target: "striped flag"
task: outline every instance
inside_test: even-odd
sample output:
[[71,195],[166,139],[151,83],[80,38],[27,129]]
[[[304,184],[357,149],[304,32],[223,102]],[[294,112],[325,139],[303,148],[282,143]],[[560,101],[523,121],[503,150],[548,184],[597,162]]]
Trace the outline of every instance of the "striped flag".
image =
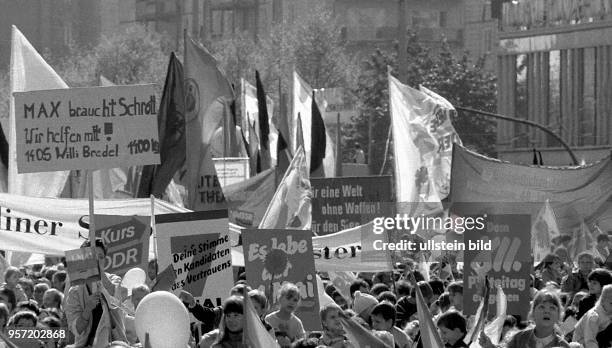
[[464,338],[464,342],[469,346],[473,342],[477,341],[480,334],[484,329],[488,314],[489,301],[490,289],[490,284],[487,276],[485,280],[481,302],[477,310],[476,315],[477,320],[475,325],[470,329]]

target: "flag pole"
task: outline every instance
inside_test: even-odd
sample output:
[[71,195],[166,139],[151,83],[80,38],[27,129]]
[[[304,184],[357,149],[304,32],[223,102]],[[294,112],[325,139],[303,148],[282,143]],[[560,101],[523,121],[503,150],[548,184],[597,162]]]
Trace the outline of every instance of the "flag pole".
[[336,152],[336,165],[335,172],[336,170],[335,176],[337,177],[341,177],[343,176],[342,169],[343,171],[342,164],[342,160],[341,139],[341,129],[340,118],[340,114],[338,111],[337,116],[337,123]]
[[[94,208],[94,201],[93,178],[93,170],[87,170],[88,199],[89,215],[89,236],[90,246],[94,259],[98,265],[96,251],[95,235],[96,227],[95,229]],[[103,270],[98,267],[98,270],[101,277]]]
[[158,259],[157,248],[156,223],[155,214],[155,197],[152,193],[150,196],[151,208],[151,213],[150,222],[151,232],[153,237],[154,257],[156,260]]

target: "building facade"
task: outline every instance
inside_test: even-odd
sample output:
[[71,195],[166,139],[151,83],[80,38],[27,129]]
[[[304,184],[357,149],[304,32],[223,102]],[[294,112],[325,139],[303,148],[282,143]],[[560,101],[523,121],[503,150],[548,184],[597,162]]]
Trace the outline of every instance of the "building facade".
[[[517,3],[504,3],[500,29],[498,53],[498,111],[502,114],[527,119],[544,125],[554,131],[575,150],[579,159],[589,162],[609,156],[612,140],[612,0],[521,0]],[[498,123],[498,147],[499,157],[513,162],[531,163],[532,147],[542,151],[544,164],[557,165],[566,165],[571,163],[569,156],[554,138],[532,127],[520,124],[503,121]]]
[[8,70],[10,55],[11,26],[15,25],[28,39],[39,52],[50,51],[53,55],[58,56],[62,54],[71,42],[80,45],[95,45],[104,34],[110,33],[125,23],[133,22],[135,18],[134,0],[0,0],[0,64],[0,70]]

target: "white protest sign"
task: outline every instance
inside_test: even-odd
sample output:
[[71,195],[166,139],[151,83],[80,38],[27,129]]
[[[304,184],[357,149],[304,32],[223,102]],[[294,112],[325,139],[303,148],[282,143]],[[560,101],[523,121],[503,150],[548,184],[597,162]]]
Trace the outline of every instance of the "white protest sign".
[[249,158],[233,157],[235,158],[214,158],[215,169],[217,174],[218,180],[222,188],[226,187],[226,186],[241,182],[249,178]]
[[173,266],[176,276],[174,283],[171,287],[171,291],[178,295],[182,289],[193,295],[198,303],[208,307],[220,306],[233,285],[233,279],[231,242],[228,225],[227,210],[218,210],[189,213],[156,215],[155,219],[156,225],[157,245],[159,269],[166,269],[169,265]]
[[17,164],[19,173],[41,172],[62,170],[111,168],[125,166],[160,164],[157,122],[157,99],[153,85],[125,86],[61,89],[14,93],[17,143]]

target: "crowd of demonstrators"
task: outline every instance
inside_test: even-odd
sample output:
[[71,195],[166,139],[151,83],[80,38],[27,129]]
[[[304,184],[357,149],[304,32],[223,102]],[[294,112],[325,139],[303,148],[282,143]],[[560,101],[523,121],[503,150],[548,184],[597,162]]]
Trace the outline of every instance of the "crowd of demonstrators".
[[[334,302],[323,306],[320,311],[321,329],[316,331],[307,331],[296,313],[301,301],[300,289],[295,285],[287,282],[282,285],[273,302],[269,299],[271,295],[250,287],[243,275],[229,291],[221,306],[210,308],[197,303],[195,295],[181,290],[178,297],[195,320],[190,329],[193,336],[189,346],[204,348],[226,348],[249,347],[243,336],[245,325],[245,295],[249,298],[264,328],[282,348],[309,347],[358,348],[361,342],[351,342],[342,320],[352,320],[393,348],[423,347],[418,319],[417,292],[421,293],[445,347],[467,347],[465,337],[475,323],[474,313],[464,313],[464,301],[462,275],[455,262],[444,259],[429,265],[428,282],[422,273],[426,268],[410,259],[406,259],[394,272],[362,273],[345,289],[338,288],[323,274],[325,291]],[[23,268],[8,267],[4,275],[5,282],[0,287],[0,331],[6,334],[8,327],[68,328],[64,339],[41,342],[39,347],[145,347],[136,334],[135,312],[141,302],[151,291],[157,275],[157,265],[154,261],[149,264],[146,282],[131,289],[131,296],[120,284],[121,280],[118,276],[106,273],[97,281],[81,285],[71,285],[63,264],[45,267]],[[499,337],[489,337],[481,332],[477,342],[484,348],[612,347],[612,271],[603,265],[601,256],[609,249],[601,247],[598,253],[585,252],[578,255],[575,265],[565,257],[567,249],[561,244],[536,267],[531,277],[530,313],[528,318],[507,315]],[[95,240],[96,256],[101,266],[107,250],[101,240]],[[117,300],[122,306],[110,306],[111,299]],[[7,347],[0,339],[0,348]],[[409,274],[413,276],[413,281],[407,281]],[[88,241],[82,247],[91,247]]]

